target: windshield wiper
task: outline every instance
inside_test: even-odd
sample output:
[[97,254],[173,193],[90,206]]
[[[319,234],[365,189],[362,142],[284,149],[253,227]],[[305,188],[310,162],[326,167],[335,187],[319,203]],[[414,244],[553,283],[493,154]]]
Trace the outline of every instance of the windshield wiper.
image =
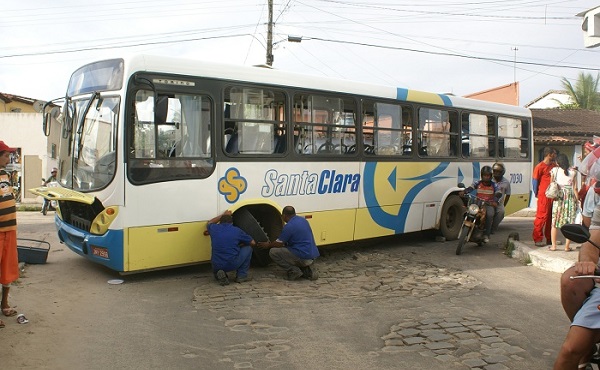
[[98,92],[93,92],[84,110],[80,116],[79,119],[77,132],[78,142],[77,154],[77,158],[80,158],[83,145],[82,135],[84,129],[85,119],[93,103],[100,95]]

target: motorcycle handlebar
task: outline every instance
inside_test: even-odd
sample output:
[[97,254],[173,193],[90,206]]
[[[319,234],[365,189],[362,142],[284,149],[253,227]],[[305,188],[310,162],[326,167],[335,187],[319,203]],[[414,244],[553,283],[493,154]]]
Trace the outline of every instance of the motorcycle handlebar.
[[470,193],[464,193],[463,197],[469,198],[480,201],[481,202],[485,204],[492,205],[492,202],[497,202],[495,203],[499,202],[495,200],[493,201],[491,201],[481,198],[474,194]]

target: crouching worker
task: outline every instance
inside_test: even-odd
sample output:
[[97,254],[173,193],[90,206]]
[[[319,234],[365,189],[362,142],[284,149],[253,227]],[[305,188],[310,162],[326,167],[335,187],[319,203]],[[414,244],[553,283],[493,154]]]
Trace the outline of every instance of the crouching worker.
[[221,285],[229,285],[228,271],[236,271],[236,276],[235,281],[241,283],[250,280],[248,274],[252,253],[252,246],[257,245],[252,237],[239,228],[233,225],[233,219],[231,211],[226,211],[221,215],[217,216],[210,220],[207,225],[207,231],[211,238],[212,253],[211,260],[213,271],[215,277]]
[[286,280],[295,280],[302,277],[312,280],[318,279],[318,272],[311,267],[315,259],[320,255],[316,245],[310,225],[306,219],[296,215],[294,207],[290,206],[283,207],[282,217],[285,224],[282,231],[277,240],[270,242],[260,242],[256,244],[262,248],[270,248],[269,255],[274,262],[285,270],[287,274]]

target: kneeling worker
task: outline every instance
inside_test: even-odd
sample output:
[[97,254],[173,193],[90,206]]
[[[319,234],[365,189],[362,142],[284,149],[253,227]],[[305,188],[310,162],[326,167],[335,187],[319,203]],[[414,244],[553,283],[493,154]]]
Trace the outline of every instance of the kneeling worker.
[[320,255],[316,245],[310,225],[306,219],[296,215],[294,207],[290,206],[283,207],[282,216],[285,224],[282,231],[277,240],[270,242],[258,242],[257,246],[263,248],[270,248],[269,255],[273,261],[287,272],[286,280],[295,280],[302,277],[315,281],[318,277],[318,272],[310,267],[316,258]]
[[236,282],[241,283],[249,280],[248,274],[252,253],[252,246],[257,245],[252,237],[239,228],[233,225],[233,219],[231,211],[226,211],[221,215],[217,216],[207,222],[207,231],[211,238],[212,252],[211,261],[214,275],[221,285],[229,285],[229,280],[226,271],[236,271]]

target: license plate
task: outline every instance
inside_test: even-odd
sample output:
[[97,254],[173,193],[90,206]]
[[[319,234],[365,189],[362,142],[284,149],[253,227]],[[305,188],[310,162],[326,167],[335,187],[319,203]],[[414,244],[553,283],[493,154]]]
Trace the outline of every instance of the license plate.
[[93,256],[97,256],[108,259],[109,257],[109,253],[107,248],[99,247],[92,246],[91,248]]

